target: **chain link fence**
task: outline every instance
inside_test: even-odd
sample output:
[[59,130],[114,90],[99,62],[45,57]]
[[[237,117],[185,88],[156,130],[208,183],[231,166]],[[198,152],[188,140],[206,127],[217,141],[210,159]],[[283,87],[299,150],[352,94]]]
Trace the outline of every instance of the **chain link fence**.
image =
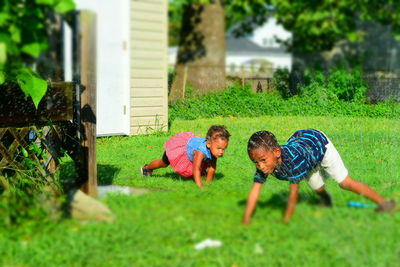
[[364,74],[363,78],[366,83],[367,81],[368,87],[367,96],[376,102],[383,101],[387,99],[391,99],[400,100],[400,70],[393,72],[372,72]]

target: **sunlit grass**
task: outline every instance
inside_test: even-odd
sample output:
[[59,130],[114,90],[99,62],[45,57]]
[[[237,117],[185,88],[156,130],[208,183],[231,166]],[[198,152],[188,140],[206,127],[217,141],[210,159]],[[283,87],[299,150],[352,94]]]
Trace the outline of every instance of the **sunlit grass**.
[[[92,223],[84,225],[67,220],[57,225],[48,225],[36,233],[28,233],[23,237],[11,240],[5,232],[0,239],[1,264],[8,266],[42,265],[51,266],[192,266],[361,266],[395,266],[400,256],[400,248],[398,244],[400,215],[375,214],[372,209],[347,208],[346,203],[351,200],[370,203],[361,197],[340,189],[334,182],[328,181],[327,189],[334,196],[334,207],[329,209],[318,206],[316,197],[303,181],[301,185],[300,201],[291,224],[281,224],[282,213],[286,203],[288,183],[272,178],[264,186],[257,211],[250,226],[240,225],[247,195],[252,183],[252,176],[255,170],[246,153],[247,140],[254,131],[267,130],[274,132],[280,142],[284,143],[295,130],[303,128],[315,128],[323,130],[327,134],[342,156],[351,176],[372,186],[385,196],[395,198],[400,203],[400,124],[398,120],[365,118],[289,117],[227,118],[204,119],[193,121],[174,121],[168,133],[145,136],[98,138],[97,149],[99,183],[125,185],[158,189],[151,193],[139,196],[113,195],[104,200],[119,218],[112,224]],[[142,165],[162,156],[164,142],[173,134],[184,131],[191,131],[203,137],[211,124],[225,124],[232,135],[227,152],[218,162],[216,180],[200,191],[191,180],[181,180],[170,167],[155,171],[153,177],[141,177],[139,169]],[[222,240],[222,247],[196,251],[193,245],[207,238]]]

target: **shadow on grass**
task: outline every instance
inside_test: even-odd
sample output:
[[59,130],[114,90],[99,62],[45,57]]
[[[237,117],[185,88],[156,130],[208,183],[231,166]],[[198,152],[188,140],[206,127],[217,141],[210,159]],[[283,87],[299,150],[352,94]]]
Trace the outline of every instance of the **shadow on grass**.
[[98,185],[109,185],[113,184],[114,177],[119,173],[120,169],[112,165],[106,165],[98,164],[97,167],[97,171]]
[[[179,175],[178,173],[174,172],[169,172],[162,175],[154,174],[153,173],[152,177],[163,178],[167,177],[166,178],[174,180],[187,181],[193,181],[193,178],[185,178]],[[218,180],[223,178],[225,176],[221,173],[216,173],[214,177],[214,180]],[[203,175],[202,178],[204,179],[206,175]]]
[[[63,187],[66,191],[80,187],[83,182],[78,179],[75,169],[75,165],[74,162],[66,162],[61,165],[59,171],[60,169],[60,180]],[[119,173],[120,169],[114,166],[110,165],[97,164],[97,181],[98,185],[111,185],[113,182],[115,176]]]
[[[271,196],[272,197],[265,201],[258,201],[257,206],[259,208],[264,208],[281,209],[285,209],[287,205],[288,197],[289,192],[283,192],[279,193],[276,193]],[[298,203],[301,203],[305,202],[312,205],[316,205],[320,204],[320,201],[316,194],[307,194],[303,195],[299,195]],[[246,206],[247,200],[248,199],[246,199],[238,201],[238,205],[241,206]]]

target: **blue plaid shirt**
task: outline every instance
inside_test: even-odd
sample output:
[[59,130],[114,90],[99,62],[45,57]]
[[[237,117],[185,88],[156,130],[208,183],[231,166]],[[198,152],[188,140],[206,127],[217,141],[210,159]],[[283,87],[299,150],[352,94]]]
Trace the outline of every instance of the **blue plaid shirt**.
[[[326,151],[326,145],[328,144],[328,140],[322,132],[314,129],[302,129],[295,132],[289,139],[285,145],[281,146],[282,154],[281,153],[282,164],[273,171],[272,175],[278,179],[282,180],[286,180],[292,183],[298,183],[304,179],[311,170],[321,163]],[[254,178],[254,182],[259,183],[264,183],[267,179],[267,175],[257,169]]]

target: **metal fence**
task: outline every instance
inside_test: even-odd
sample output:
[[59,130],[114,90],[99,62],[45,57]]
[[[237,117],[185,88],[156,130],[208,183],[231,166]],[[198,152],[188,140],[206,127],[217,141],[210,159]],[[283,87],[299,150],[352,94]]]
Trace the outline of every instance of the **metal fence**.
[[379,77],[370,75],[366,75],[362,78],[367,82],[369,89],[367,92],[368,97],[375,101],[383,101],[387,99],[393,99],[400,100],[400,77]]

